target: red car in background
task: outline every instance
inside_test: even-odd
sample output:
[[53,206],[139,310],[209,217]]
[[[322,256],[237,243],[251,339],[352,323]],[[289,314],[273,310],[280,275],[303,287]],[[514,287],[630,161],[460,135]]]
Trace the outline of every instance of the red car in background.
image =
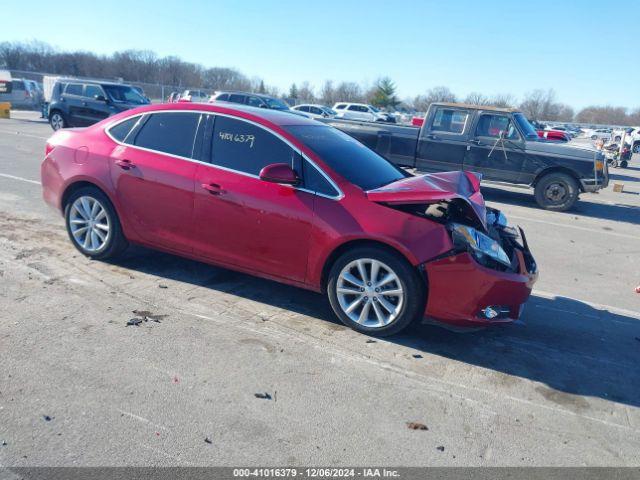
[[569,142],[570,138],[566,133],[558,130],[537,130],[538,137],[554,141]]
[[390,335],[425,316],[438,321],[467,327],[517,320],[538,273],[522,231],[513,230],[499,211],[485,207],[477,175],[467,172],[452,172],[412,177],[351,137],[327,125],[288,113],[242,106],[186,103],[149,106],[125,112],[82,130],[59,130],[48,140],[41,172],[44,200],[63,213],[71,242],[81,253],[98,260],[118,256],[131,242],[326,294],[336,315],[347,325],[366,334]]

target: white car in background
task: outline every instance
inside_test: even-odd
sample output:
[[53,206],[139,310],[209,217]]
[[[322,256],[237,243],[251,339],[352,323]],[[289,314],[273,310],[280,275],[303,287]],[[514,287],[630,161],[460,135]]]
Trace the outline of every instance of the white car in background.
[[311,118],[331,118],[336,116],[337,112],[326,106],[318,104],[302,104],[291,107],[291,109],[303,113],[307,116]]
[[199,103],[207,103],[209,100],[210,94],[207,93],[201,90],[184,90],[180,96],[181,100],[190,102]]
[[336,118],[374,122],[390,122],[395,123],[395,117],[379,110],[371,105],[360,103],[338,102],[333,105],[333,110],[337,112]]
[[585,136],[593,140],[598,140],[600,139],[605,141],[609,141],[612,137],[611,133],[611,129],[601,128],[595,129],[585,129]]
[[635,127],[628,129],[625,138],[625,144],[629,145],[633,153],[640,153],[640,127]]

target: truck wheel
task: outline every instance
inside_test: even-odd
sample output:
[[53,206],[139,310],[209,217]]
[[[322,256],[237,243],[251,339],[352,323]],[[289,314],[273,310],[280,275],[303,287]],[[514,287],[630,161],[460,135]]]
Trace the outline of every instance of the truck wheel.
[[379,247],[356,247],[339,257],[332,266],[328,277],[327,294],[333,311],[344,324],[361,333],[378,336],[388,336],[399,332],[423,315],[426,297],[425,288],[416,271],[406,260],[398,254]]
[[49,122],[53,130],[56,131],[63,128],[66,128],[67,124],[66,121],[61,113],[57,111],[53,111],[55,112],[52,112],[49,118]]
[[547,210],[560,211],[565,211],[571,208],[578,199],[579,191],[578,185],[575,179],[569,175],[564,173],[555,172],[543,176],[537,183],[535,189],[535,199],[539,206]]

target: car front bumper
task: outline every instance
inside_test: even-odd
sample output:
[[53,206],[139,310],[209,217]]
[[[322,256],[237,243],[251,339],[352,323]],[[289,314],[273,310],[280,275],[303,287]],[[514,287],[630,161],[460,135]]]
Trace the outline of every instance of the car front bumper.
[[[425,316],[428,320],[460,327],[473,327],[512,322],[518,319],[529,296],[538,275],[534,260],[528,249],[514,251],[518,259],[517,272],[503,272],[487,268],[479,264],[467,252],[451,255],[425,264],[428,287],[428,297]],[[494,318],[490,318],[485,314],[487,307],[498,313]]]

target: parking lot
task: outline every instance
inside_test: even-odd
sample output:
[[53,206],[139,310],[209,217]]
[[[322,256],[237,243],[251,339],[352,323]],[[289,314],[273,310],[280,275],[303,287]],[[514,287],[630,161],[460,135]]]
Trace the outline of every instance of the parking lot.
[[[0,120],[0,444],[0,466],[45,465],[279,465],[532,466],[637,466],[640,444],[640,295],[633,291],[640,282],[640,158],[635,155],[628,169],[612,169],[610,188],[598,194],[584,194],[572,212],[560,213],[539,210],[529,190],[482,187],[488,204],[502,210],[511,223],[523,226],[541,274],[521,320],[514,324],[463,334],[430,325],[384,340],[370,338],[341,326],[321,295],[140,248],[132,248],[116,264],[91,261],[80,255],[68,240],[61,217],[42,202],[38,171],[51,128],[34,113],[15,112],[11,120]],[[126,326],[133,317],[147,319],[138,326]],[[408,422],[422,423],[427,429],[408,429]],[[613,183],[625,184],[623,193],[613,192]]]

